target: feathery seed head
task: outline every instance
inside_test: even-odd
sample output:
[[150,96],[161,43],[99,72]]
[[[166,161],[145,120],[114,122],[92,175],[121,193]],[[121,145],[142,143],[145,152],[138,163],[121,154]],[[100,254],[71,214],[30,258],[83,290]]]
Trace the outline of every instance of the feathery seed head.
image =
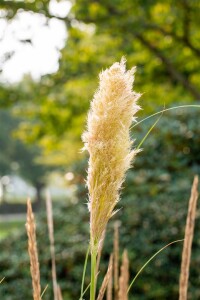
[[88,116],[87,125],[87,131],[83,134],[82,138],[85,145],[84,148],[90,153],[87,183],[89,191],[90,229],[91,235],[91,244],[92,250],[94,247],[98,248],[102,237],[102,234],[108,221],[112,216],[114,207],[119,200],[119,191],[124,180],[125,172],[129,169],[131,162],[137,151],[132,149],[132,142],[130,138],[129,131],[134,115],[139,109],[137,101],[140,96],[132,90],[135,68],[126,72],[125,59],[122,59],[120,63],[115,63],[108,69],[102,72],[99,77],[100,81],[99,88],[94,96]]

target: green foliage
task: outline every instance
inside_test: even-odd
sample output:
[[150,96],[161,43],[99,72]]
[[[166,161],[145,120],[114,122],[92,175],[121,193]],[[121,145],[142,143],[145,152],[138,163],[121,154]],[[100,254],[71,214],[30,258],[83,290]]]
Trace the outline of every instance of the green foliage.
[[[200,174],[200,155],[198,150],[200,131],[199,109],[180,109],[164,115],[145,142],[143,151],[136,158],[133,169],[129,172],[125,182],[121,202],[117,205],[121,209],[114,219],[121,219],[120,234],[120,245],[121,251],[126,247],[129,251],[131,279],[146,261],[157,251],[170,242],[184,237],[184,231],[188,202],[194,173]],[[78,185],[77,196],[79,200],[77,204],[57,204],[54,208],[56,256],[58,275],[58,280],[61,285],[65,300],[78,299],[80,294],[82,270],[87,249],[89,237],[88,229],[89,225],[89,216],[86,206],[87,193],[84,188],[85,166],[84,161],[82,165],[78,164],[73,168],[77,173],[75,181]],[[161,300],[174,300],[178,298],[178,289],[182,243],[173,245],[162,252],[147,267],[136,281],[130,293],[130,299]],[[29,271],[29,264],[27,252],[27,239],[25,233],[20,233],[17,237],[10,237],[0,243],[0,278],[6,276],[5,280],[0,287],[0,297],[6,300],[10,299],[31,298],[31,281]],[[46,222],[44,214],[38,218],[37,232],[42,282],[43,289],[48,282],[49,286],[43,300],[52,298],[50,260]],[[193,299],[199,299],[200,295],[199,288],[200,281],[199,276],[199,250],[200,242],[198,235],[200,228],[200,222],[197,218],[193,246],[188,300]],[[112,221],[108,227],[102,259],[99,284],[105,271],[112,248],[113,228]],[[150,127],[154,120],[149,120],[133,131],[138,143]],[[89,282],[90,276],[86,274],[86,286]]]

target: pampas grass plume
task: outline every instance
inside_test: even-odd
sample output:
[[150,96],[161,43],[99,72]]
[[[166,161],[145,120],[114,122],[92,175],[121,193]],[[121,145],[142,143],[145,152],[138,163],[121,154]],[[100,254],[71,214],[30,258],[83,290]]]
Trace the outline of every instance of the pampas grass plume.
[[82,138],[84,142],[84,148],[90,153],[87,183],[89,191],[90,229],[91,239],[91,251],[98,251],[102,236],[108,221],[113,214],[114,208],[119,200],[119,192],[125,177],[125,173],[130,167],[132,161],[137,151],[132,149],[132,142],[130,138],[129,131],[134,115],[139,109],[137,103],[137,99],[141,96],[132,90],[134,78],[135,68],[126,72],[125,59],[122,59],[120,63],[114,63],[111,67],[100,74],[100,79],[99,88],[95,94],[92,102],[90,111],[88,115],[87,126],[87,131],[83,134]]

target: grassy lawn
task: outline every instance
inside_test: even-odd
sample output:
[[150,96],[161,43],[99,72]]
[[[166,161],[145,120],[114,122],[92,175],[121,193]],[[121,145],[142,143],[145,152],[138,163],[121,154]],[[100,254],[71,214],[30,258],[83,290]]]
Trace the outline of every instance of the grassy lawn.
[[12,217],[12,219],[1,219],[0,217],[0,240],[1,240],[10,234],[15,232],[15,231],[19,230],[25,226],[25,215],[23,219],[23,217],[19,218]]

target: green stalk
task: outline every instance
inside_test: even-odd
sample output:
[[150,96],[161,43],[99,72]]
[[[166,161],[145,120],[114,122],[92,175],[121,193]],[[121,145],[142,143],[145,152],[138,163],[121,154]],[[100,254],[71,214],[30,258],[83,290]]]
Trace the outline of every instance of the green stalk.
[[83,300],[84,291],[84,287],[85,275],[87,266],[88,258],[90,250],[90,246],[89,244],[87,251],[84,264],[82,279],[81,290],[81,295],[79,300]]
[[97,256],[97,251],[95,245],[91,252],[91,277],[90,294],[90,300],[95,300],[96,290],[96,272]]

